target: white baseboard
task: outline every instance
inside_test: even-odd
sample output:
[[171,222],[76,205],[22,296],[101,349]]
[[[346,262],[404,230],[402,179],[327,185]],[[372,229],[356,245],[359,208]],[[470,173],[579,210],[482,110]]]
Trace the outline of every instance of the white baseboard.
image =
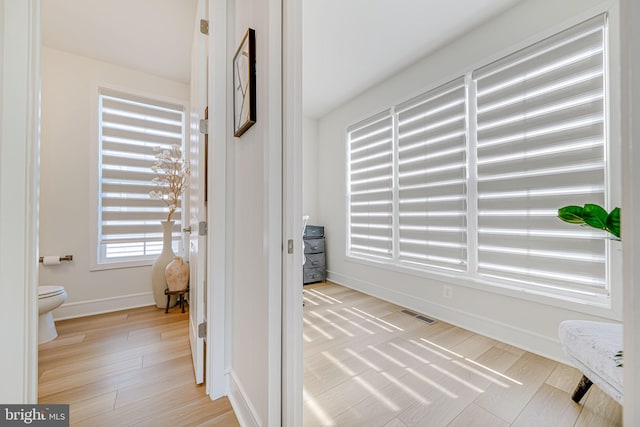
[[228,397],[232,406],[239,423],[243,427],[261,427],[262,423],[252,404],[248,398],[244,389],[238,379],[233,370],[231,370],[228,376],[229,380],[229,393]]
[[499,341],[518,347],[535,354],[566,364],[571,364],[562,352],[560,343],[558,338],[553,338],[489,318],[444,305],[358,279],[334,272],[328,272],[328,280],[364,293],[393,303],[417,312],[434,317],[451,324]]
[[141,293],[91,300],[66,303],[53,311],[53,316],[55,320],[60,320],[93,315],[117,311],[144,306],[155,305],[155,303],[152,292]]

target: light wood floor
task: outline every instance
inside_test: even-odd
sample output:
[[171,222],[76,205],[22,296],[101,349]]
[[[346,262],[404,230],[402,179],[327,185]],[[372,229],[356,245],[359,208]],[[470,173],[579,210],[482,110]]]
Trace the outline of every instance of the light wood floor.
[[239,426],[227,397],[213,401],[206,395],[204,386],[195,386],[188,335],[188,312],[183,315],[177,307],[170,309],[168,314],[154,306],[57,322],[58,339],[39,346],[39,403],[57,403],[70,404],[70,425],[75,426],[167,426]]
[[401,312],[403,308],[328,282],[305,286],[304,337],[304,426],[311,426],[460,427],[528,426],[537,427],[598,427],[622,425],[620,405],[593,386],[580,405],[574,403],[569,396],[582,375],[576,369],[439,321],[431,325]]

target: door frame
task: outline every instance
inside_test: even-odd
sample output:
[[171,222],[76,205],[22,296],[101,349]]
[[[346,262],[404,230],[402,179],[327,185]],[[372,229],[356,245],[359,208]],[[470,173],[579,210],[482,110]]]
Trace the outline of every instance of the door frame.
[[209,192],[207,215],[208,230],[207,247],[208,264],[206,273],[207,303],[205,308],[207,321],[206,344],[206,389],[212,400],[228,394],[228,382],[231,324],[228,310],[230,293],[227,288],[228,284],[229,241],[227,235],[230,225],[227,198],[227,130],[228,116],[227,107],[229,74],[228,33],[227,23],[228,13],[226,0],[208,0],[209,39],[208,48],[208,94],[209,116],[209,142],[207,162],[209,166],[207,187]]
[[36,403],[38,394],[38,292],[38,222],[40,98],[40,0],[0,0],[0,18],[3,22],[0,26],[0,39],[5,43],[0,49],[0,79],[0,101],[5,108],[0,107],[0,207],[0,287],[3,297],[12,302],[5,307],[0,316],[3,326],[3,345],[14,350],[3,356],[0,370],[5,385],[0,392],[0,401],[4,403]]
[[[634,0],[622,0],[621,5],[622,33],[622,97],[623,101],[622,128],[622,208],[624,218],[638,218],[640,214],[640,197],[637,186],[640,182],[640,172],[637,167],[640,162],[640,81],[636,78],[640,68],[640,28],[633,23],[640,21],[640,5]],[[636,222],[624,222],[623,235],[623,287],[624,297],[623,314],[625,359],[636,361],[640,359],[640,338],[637,332],[640,328],[640,266],[637,261],[640,253],[640,227]],[[624,399],[623,424],[630,426],[640,425],[640,407],[634,404],[640,396],[640,367],[634,363],[625,363],[624,372]]]
[[282,426],[303,426],[303,337],[302,246],[302,181],[303,177],[302,160],[302,0],[282,0],[283,25],[282,30],[283,116],[283,206],[282,211],[283,231],[282,242],[293,241],[293,253],[283,255],[282,332]]

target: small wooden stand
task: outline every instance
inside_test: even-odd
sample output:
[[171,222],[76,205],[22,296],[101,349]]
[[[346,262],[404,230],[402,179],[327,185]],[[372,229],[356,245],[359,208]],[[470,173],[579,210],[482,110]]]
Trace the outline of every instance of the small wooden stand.
[[185,293],[189,291],[189,287],[187,285],[187,288],[183,290],[175,291],[171,291],[167,288],[164,292],[167,297],[167,304],[166,308],[165,313],[169,313],[168,312],[170,304],[170,300],[172,295],[178,295],[179,297],[179,303],[181,308],[181,312],[185,314],[184,302],[185,304],[184,297]]

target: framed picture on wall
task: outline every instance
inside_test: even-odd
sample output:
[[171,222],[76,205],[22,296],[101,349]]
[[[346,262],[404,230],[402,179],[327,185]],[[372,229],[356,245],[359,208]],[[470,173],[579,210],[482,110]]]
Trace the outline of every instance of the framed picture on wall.
[[239,137],[251,127],[256,121],[256,90],[255,53],[255,31],[249,28],[243,37],[233,59],[233,92],[234,114],[234,136]]

